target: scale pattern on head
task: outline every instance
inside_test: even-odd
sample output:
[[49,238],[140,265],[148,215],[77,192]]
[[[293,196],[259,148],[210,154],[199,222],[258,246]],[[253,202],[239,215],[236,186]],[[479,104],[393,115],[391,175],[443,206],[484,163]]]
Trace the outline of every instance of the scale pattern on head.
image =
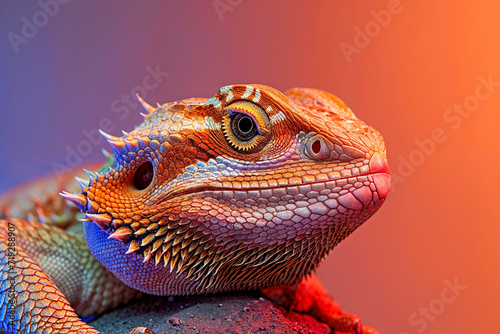
[[103,134],[113,148],[112,164],[95,174],[89,172],[90,183],[80,182],[83,190],[80,194],[63,193],[89,217],[85,225],[87,241],[94,256],[126,283],[142,291],[157,294],[186,294],[260,288],[271,285],[297,282],[314,269],[329,251],[373,214],[382,204],[388,192],[390,178],[385,155],[385,146],[378,132],[361,121],[336,97],[320,90],[296,88],[284,94],[272,88],[261,85],[235,85],[223,87],[212,99],[194,98],[170,103],[154,108],[141,100],[147,112],[143,123],[121,137]]

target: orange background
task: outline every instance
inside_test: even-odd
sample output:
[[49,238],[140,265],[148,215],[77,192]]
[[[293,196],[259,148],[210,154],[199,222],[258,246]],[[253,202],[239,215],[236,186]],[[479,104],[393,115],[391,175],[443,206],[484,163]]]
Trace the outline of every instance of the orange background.
[[[111,105],[142,82],[148,65],[170,74],[143,98],[151,102],[165,102],[193,96],[213,96],[221,86],[234,83],[262,83],[284,90],[294,86],[308,86],[333,92],[346,102],[360,118],[380,131],[386,140],[391,169],[396,180],[386,203],[376,215],[337,248],[319,269],[318,274],[328,289],[349,312],[359,314],[364,321],[385,333],[465,333],[496,332],[500,292],[500,230],[498,209],[500,148],[500,85],[478,88],[483,97],[466,118],[447,112],[455,104],[472,103],[481,77],[500,83],[500,5],[489,1],[351,1],[281,1],[218,0],[212,1],[149,1],[142,5],[129,1],[102,2],[97,1],[73,2],[59,6],[58,12],[15,52],[8,33],[22,34],[23,16],[31,21],[41,7],[37,2],[1,4],[1,40],[0,191],[43,173],[53,173],[53,162],[64,163],[68,146],[75,149],[86,137],[82,131],[95,129],[103,118],[110,118],[116,136],[120,129],[130,130],[141,120],[139,107],[129,107],[130,114],[122,120]],[[447,281],[463,286],[451,303],[449,290],[442,296]],[[100,144],[82,159],[88,161],[100,160]],[[374,19],[389,9],[394,12],[383,26]],[[348,58],[339,45],[357,48]],[[432,141],[435,128],[443,129],[441,137]],[[357,35],[366,29],[370,35],[364,40]],[[427,155],[416,143],[427,143]],[[428,319],[419,312],[430,307]],[[413,161],[413,170],[409,171],[406,161]],[[214,5],[226,4],[218,13]]]

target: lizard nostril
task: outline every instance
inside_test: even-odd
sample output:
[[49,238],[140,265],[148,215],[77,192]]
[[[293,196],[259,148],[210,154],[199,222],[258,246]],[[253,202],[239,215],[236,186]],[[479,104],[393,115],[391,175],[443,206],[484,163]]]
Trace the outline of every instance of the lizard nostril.
[[321,144],[320,140],[316,140],[316,142],[315,140],[311,146],[312,151],[316,154],[318,154],[320,152],[321,148]]
[[305,139],[302,145],[303,152],[308,158],[318,160],[323,160],[329,158],[331,151],[329,147],[325,138],[317,134]]
[[148,161],[148,162],[143,163],[137,170],[134,176],[134,184],[137,190],[142,190],[148,187],[151,183],[153,179],[154,175],[154,169],[152,163]]

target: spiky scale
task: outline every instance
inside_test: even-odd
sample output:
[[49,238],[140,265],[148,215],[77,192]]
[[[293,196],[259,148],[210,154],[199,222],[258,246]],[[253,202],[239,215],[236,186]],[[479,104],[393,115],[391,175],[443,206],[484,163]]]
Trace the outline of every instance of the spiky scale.
[[191,252],[198,247],[199,241],[197,240],[192,240],[190,244],[189,243],[189,247],[188,251]]
[[160,237],[164,235],[168,231],[168,227],[164,226],[162,227],[157,231],[155,235],[156,237]]
[[143,263],[147,262],[151,257],[154,253],[153,254],[152,249],[153,248],[149,247],[145,249],[143,253],[144,257]]
[[86,196],[82,194],[72,194],[65,191],[59,194],[59,195],[75,204],[80,210],[84,210],[87,206],[88,201]]
[[205,249],[209,249],[212,248],[216,241],[214,239],[210,239],[205,245],[205,247],[204,245]]
[[196,267],[192,266],[191,265],[187,274],[187,278],[193,277],[192,276],[196,269]]
[[169,251],[164,254],[163,255],[164,267],[168,267],[167,266],[169,262],[171,257],[171,253]]
[[188,270],[189,270],[189,265],[183,261],[181,268],[179,270],[179,275],[181,275]]
[[136,96],[138,100],[146,112],[148,112],[148,114],[153,114],[155,112],[156,108],[155,108],[147,103],[147,102],[142,99],[138,93],[137,92]]
[[175,245],[173,246],[172,247],[172,255],[175,256],[176,256],[178,252],[179,252],[181,248],[180,245]]
[[185,264],[189,267],[193,266],[192,265],[197,259],[192,253],[188,253],[186,257],[185,261],[187,261],[187,264]]
[[97,178],[98,178],[97,174],[93,172],[86,169],[83,169],[85,173],[86,173],[89,178],[89,184],[95,183]]
[[170,268],[170,272],[173,273],[174,270],[179,257],[174,255],[173,256],[170,260],[169,263]]
[[112,156],[112,154],[107,151],[107,150],[103,148],[102,147],[101,152],[104,156],[106,159],[110,159]]
[[100,134],[105,138],[112,148],[113,151],[115,155],[119,155],[126,152],[126,145],[124,139],[110,135],[99,129]]
[[[152,251],[155,252],[163,245],[163,240],[159,239],[155,241],[153,245]],[[157,252],[160,253],[161,255],[161,252]]]
[[132,235],[132,231],[127,227],[121,227],[116,230],[116,231],[109,235],[108,239],[110,239],[110,238],[119,240],[123,242],[124,241],[131,235]]
[[139,144],[139,140],[135,138],[125,138],[124,140],[127,148],[128,148],[129,151],[133,151],[137,148]]
[[154,230],[158,227],[158,223],[152,223],[147,226],[147,231],[150,232]]
[[161,262],[162,258],[162,253],[160,252],[155,252],[155,266],[156,266]]
[[164,242],[167,242],[173,239],[176,234],[176,230],[172,230],[174,229],[170,230],[169,230],[164,240],[166,241]]
[[182,259],[184,260],[186,256],[187,252],[187,249],[186,248],[182,249],[182,247],[180,253]]
[[176,271],[180,274],[182,274],[184,265],[184,262],[180,257],[177,263],[177,266]]
[[123,139],[119,137],[118,137],[108,134],[100,129],[99,128],[99,133],[108,141],[120,141]]
[[114,141],[108,140],[108,142],[112,148],[113,151],[115,155],[119,155],[124,153],[127,152],[127,148],[126,143],[124,140]]
[[180,225],[178,229],[178,234],[182,234],[184,235],[190,228],[190,226],[188,225]]
[[210,265],[212,266],[208,266],[208,269],[205,274],[207,276],[205,277],[210,277],[210,275],[212,272],[216,267],[215,265]]
[[164,243],[162,247],[162,253],[164,253],[168,251],[172,246],[172,242],[166,242],[168,243]]
[[110,227],[110,224],[112,220],[112,218],[109,214],[105,213],[101,214],[92,214],[88,213],[85,215],[89,218],[96,224],[103,229]]
[[147,232],[147,229],[143,227],[142,227],[136,231],[135,232],[134,234],[137,236],[140,236]]
[[181,248],[184,249],[186,248],[187,250],[187,248],[192,242],[192,240],[188,239],[186,239],[186,235],[181,244]]
[[149,234],[142,240],[141,244],[141,248],[143,246],[149,245],[155,238],[155,235],[153,234]]
[[191,239],[191,238],[197,231],[197,229],[195,228],[191,228],[186,232],[185,237],[185,239]]
[[134,240],[130,242],[129,247],[126,253],[124,254],[129,254],[134,252],[140,249],[140,245],[138,241]]
[[82,209],[82,211],[87,212],[97,212],[99,208],[99,206],[97,202],[91,200],[88,195],[87,200],[87,205],[85,209]]
[[82,192],[84,192],[88,190],[89,185],[89,181],[76,176],[75,179],[81,188]]
[[132,134],[123,130],[121,130],[122,133],[124,137],[131,137],[132,135]]
[[203,264],[203,267],[207,266],[210,262],[211,264],[212,258],[213,260],[213,255],[209,255],[211,256],[206,256],[208,257],[204,258]]
[[175,246],[181,242],[184,238],[184,235],[180,234],[181,235],[177,235],[174,240],[173,242],[173,246]]
[[217,253],[217,251],[216,247],[210,247],[208,250],[208,254],[211,255],[215,253],[216,251]]

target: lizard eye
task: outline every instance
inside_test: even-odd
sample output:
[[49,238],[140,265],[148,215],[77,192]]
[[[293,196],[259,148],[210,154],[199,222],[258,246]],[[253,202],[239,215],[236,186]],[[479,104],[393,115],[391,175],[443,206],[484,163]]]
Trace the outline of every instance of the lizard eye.
[[142,190],[148,187],[151,183],[153,179],[154,175],[154,169],[152,163],[148,161],[139,166],[139,167],[135,173],[134,178],[134,185],[137,190]]
[[269,126],[270,127],[269,118],[265,111],[259,106],[249,101],[237,101],[230,104],[226,109],[222,123],[222,130],[230,146],[242,153],[254,153],[262,149],[269,140],[270,136]]

